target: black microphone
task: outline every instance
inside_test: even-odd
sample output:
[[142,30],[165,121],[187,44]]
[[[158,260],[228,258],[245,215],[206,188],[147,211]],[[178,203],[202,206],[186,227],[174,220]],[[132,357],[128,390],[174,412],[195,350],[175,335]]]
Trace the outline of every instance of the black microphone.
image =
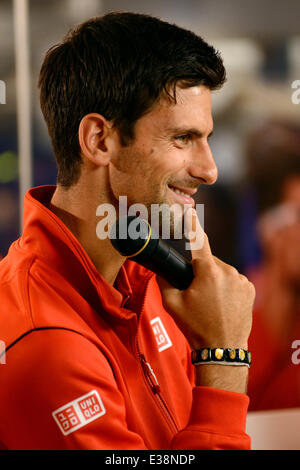
[[194,277],[192,265],[188,260],[161,239],[157,235],[146,220],[133,216],[122,217],[116,221],[112,228],[110,235],[111,242],[115,249],[121,254],[138,263],[167,280],[171,285],[180,290],[186,289],[190,284]]

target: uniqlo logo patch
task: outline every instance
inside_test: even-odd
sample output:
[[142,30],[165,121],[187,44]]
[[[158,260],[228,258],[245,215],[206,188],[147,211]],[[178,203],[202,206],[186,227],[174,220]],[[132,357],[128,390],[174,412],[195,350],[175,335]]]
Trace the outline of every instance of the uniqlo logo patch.
[[152,327],[153,331],[158,347],[158,351],[160,352],[172,346],[172,343],[164,327],[160,318],[161,317],[157,317],[152,320],[151,321],[150,323]]
[[97,391],[93,390],[87,394],[78,398],[71,402],[54,411],[52,415],[59,427],[61,431],[65,436],[73,432],[98,418],[106,413],[103,403]]

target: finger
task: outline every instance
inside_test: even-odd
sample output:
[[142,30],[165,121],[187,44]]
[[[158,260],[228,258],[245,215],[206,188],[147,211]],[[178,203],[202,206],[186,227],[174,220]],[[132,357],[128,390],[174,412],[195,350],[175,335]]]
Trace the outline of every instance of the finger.
[[239,272],[235,267],[224,262],[218,258],[214,256],[213,257],[215,263],[225,270],[227,272],[238,277],[243,281],[247,281],[248,283],[248,278],[244,275],[240,273]]
[[201,258],[203,259],[212,257],[211,249],[209,243],[208,238],[205,233],[201,226],[195,209],[191,208],[186,211],[185,216],[185,232],[188,238],[189,238],[191,255],[192,255],[192,259]]

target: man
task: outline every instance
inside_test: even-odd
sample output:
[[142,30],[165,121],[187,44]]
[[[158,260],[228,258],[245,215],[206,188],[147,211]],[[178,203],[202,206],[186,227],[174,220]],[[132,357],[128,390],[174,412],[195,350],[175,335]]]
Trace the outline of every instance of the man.
[[[1,334],[6,344],[6,364],[1,367],[0,440],[6,448],[48,449],[222,449],[249,448],[249,438],[245,433],[245,420],[248,403],[246,388],[248,369],[242,361],[216,363],[210,361],[196,366],[191,363],[191,350],[226,348],[246,350],[251,326],[251,313],[254,296],[253,286],[233,268],[212,256],[206,236],[202,249],[193,250],[194,281],[187,290],[179,291],[160,279],[160,289],[154,274],[117,253],[108,239],[100,240],[96,235],[98,206],[109,203],[117,209],[120,196],[127,196],[128,204],[141,203],[150,208],[152,204],[185,205],[201,184],[213,184],[217,177],[217,171],[208,143],[213,125],[211,113],[211,90],[221,86],[225,78],[224,66],[214,49],[192,33],[150,17],[127,13],[115,13],[88,21],[70,33],[63,42],[48,51],[40,73],[41,104],[58,164],[58,185],[31,189],[25,197],[24,234],[12,246],[8,255],[1,263]],[[194,214],[189,230],[199,235],[202,230]],[[172,221],[173,227],[182,221],[175,212]]]

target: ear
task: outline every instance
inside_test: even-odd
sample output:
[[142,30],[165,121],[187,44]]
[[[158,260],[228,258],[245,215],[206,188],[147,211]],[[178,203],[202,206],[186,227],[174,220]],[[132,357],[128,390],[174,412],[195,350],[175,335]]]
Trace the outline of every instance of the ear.
[[79,141],[82,153],[90,162],[97,166],[107,166],[116,151],[119,141],[118,133],[113,127],[111,122],[107,121],[101,114],[91,113],[92,114],[85,115],[81,121],[79,127]]

